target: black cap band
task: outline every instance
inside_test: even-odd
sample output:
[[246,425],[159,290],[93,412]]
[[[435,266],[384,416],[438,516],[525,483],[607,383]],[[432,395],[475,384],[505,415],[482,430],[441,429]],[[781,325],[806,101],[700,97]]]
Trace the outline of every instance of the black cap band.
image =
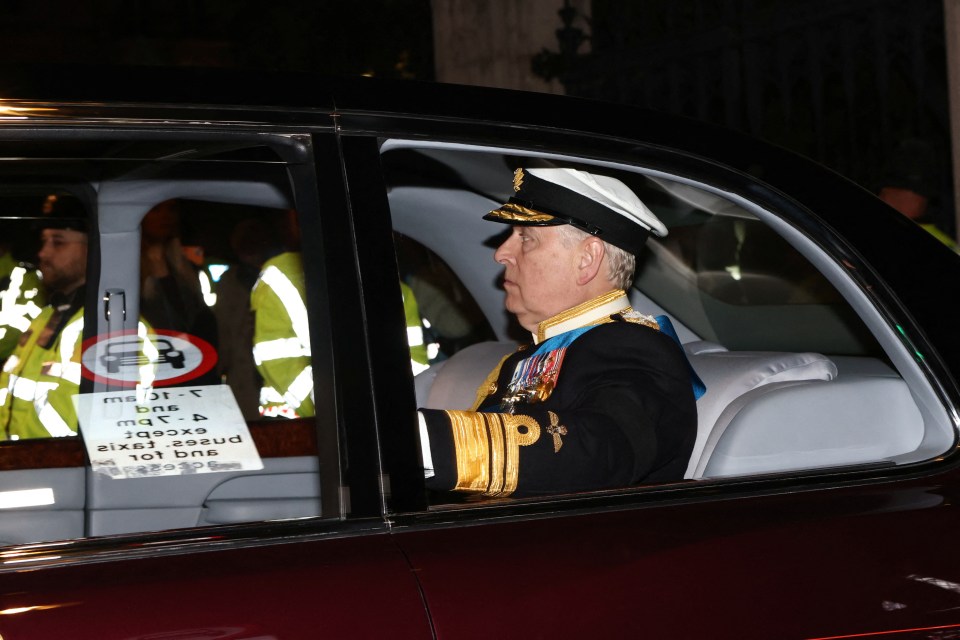
[[649,230],[594,200],[562,186],[539,178],[525,171],[515,182],[516,195],[510,198],[507,204],[485,215],[484,220],[522,226],[551,226],[569,224],[597,237],[634,255],[640,252],[650,234]]

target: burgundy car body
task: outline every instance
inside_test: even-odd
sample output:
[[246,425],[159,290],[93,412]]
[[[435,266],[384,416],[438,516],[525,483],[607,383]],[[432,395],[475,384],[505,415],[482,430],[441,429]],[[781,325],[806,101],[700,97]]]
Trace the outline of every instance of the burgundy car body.
[[[328,335],[313,355],[333,363],[316,371],[317,386],[331,391],[318,401],[319,420],[338,425],[333,432],[306,424],[305,449],[321,455],[321,517],[106,535],[59,542],[22,543],[0,549],[0,635],[5,640],[64,637],[83,639],[391,637],[481,638],[512,637],[791,638],[948,638],[960,633],[960,558],[953,549],[960,526],[960,471],[953,445],[939,456],[909,464],[867,464],[693,481],[537,499],[437,503],[423,488],[409,359],[399,299],[387,181],[379,156],[383,139],[479,146],[497,144],[594,160],[631,163],[707,184],[773,209],[840,265],[890,321],[898,324],[955,427],[960,349],[956,320],[960,259],[862,190],[816,164],[736,134],[625,107],[548,96],[433,85],[137,70],[135,75],[73,72],[62,77],[0,75],[6,119],[0,121],[0,141],[105,129],[162,136],[184,130],[211,137],[223,132],[303,134],[312,140],[306,164],[316,173],[316,198],[327,207],[321,221],[305,219],[304,236],[324,257],[310,266],[326,300],[334,300]],[[261,456],[292,455],[258,430]],[[18,468],[24,453],[0,446],[2,469]]]

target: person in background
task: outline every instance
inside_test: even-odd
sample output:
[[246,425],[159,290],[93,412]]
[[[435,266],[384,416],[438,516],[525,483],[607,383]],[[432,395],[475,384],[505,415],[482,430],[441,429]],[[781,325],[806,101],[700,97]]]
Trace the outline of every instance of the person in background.
[[258,281],[262,266],[268,258],[281,253],[280,244],[274,226],[256,216],[239,222],[231,233],[230,246],[235,258],[218,282],[218,301],[214,308],[220,339],[218,354],[218,372],[223,380],[230,386],[245,419],[250,422],[260,417],[260,397],[263,384],[255,362],[251,346],[254,342],[254,315],[251,310],[251,293]]
[[[152,330],[169,330],[200,338],[216,349],[219,341],[216,320],[203,295],[201,279],[207,276],[186,258],[181,241],[181,215],[178,200],[168,200],[155,205],[144,217],[141,223],[141,268],[140,315]],[[215,370],[211,371],[191,381],[192,384],[215,384],[219,382]]]
[[401,280],[400,284],[404,307],[408,346],[410,350],[411,367],[414,375],[427,370],[430,366],[430,360],[426,338],[418,303],[413,291],[407,284]]
[[[311,350],[302,256],[299,250],[300,241],[296,210],[288,210],[284,219],[283,231],[285,250],[267,259],[263,264],[250,296],[250,307],[254,315],[253,359],[263,383],[260,391],[259,408],[261,417],[312,417],[315,413]],[[408,286],[400,282],[411,357],[411,367],[416,374],[430,366],[419,312],[414,295]]]
[[82,339],[88,241],[86,220],[81,211],[64,206],[57,209],[56,197],[44,213],[49,216],[43,223],[38,261],[43,283],[49,302],[20,336],[16,347],[5,363],[0,378],[0,439],[11,439],[71,436],[77,432],[77,419],[71,396],[78,393],[81,374],[80,353]]
[[40,272],[32,265],[17,261],[12,254],[12,244],[4,239],[0,239],[0,365],[11,354],[18,342],[20,335],[29,328],[30,324],[40,313],[45,303],[45,295],[41,285]]
[[959,250],[954,239],[937,226],[931,205],[936,191],[933,181],[936,167],[933,149],[924,141],[913,139],[907,139],[900,143],[887,167],[882,188],[878,192],[878,196],[888,204],[915,222],[940,241],[955,251]]
[[254,318],[253,343],[253,358],[262,381],[259,397],[260,416],[292,418],[313,416],[315,412],[311,352],[302,257],[299,250],[300,240],[296,211],[291,209],[285,213],[283,230],[285,250],[269,258],[264,262],[250,295],[250,305]]

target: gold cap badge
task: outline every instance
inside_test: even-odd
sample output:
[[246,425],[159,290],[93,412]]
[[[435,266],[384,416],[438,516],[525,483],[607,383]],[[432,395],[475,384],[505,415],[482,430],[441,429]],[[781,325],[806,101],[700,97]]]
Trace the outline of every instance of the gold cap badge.
[[513,183],[514,191],[519,192],[522,184],[523,184],[524,173],[522,168],[517,168],[514,173]]

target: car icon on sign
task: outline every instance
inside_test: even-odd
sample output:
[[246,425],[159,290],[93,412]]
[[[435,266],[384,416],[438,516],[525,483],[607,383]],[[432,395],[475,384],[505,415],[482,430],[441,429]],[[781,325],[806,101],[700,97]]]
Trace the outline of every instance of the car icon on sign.
[[156,360],[151,360],[144,352],[144,341],[140,339],[129,340],[107,344],[106,353],[99,358],[110,374],[118,373],[121,366],[141,366],[147,364],[169,364],[176,369],[181,369],[185,367],[185,358],[183,352],[177,348],[167,339],[158,338],[152,341],[158,353]]

